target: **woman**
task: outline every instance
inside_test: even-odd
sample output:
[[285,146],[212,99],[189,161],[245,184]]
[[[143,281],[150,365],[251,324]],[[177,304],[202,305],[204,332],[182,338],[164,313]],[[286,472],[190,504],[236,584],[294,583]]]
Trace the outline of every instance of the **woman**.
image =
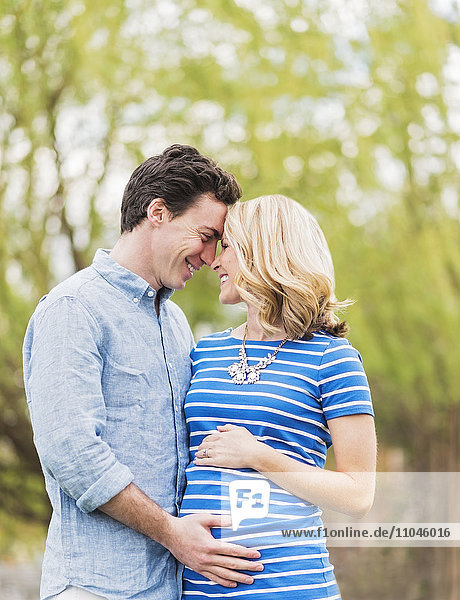
[[[190,436],[190,461],[181,515],[205,512],[230,515],[229,486],[233,480],[245,480],[239,501],[241,507],[251,499],[253,506],[261,506],[261,496],[251,495],[251,481],[270,480],[268,514],[262,518],[245,518],[236,530],[214,530],[214,536],[259,549],[264,568],[251,585],[240,584],[233,589],[184,569],[184,597],[291,599],[341,598],[322,536],[283,537],[282,530],[297,529],[314,532],[322,525],[320,506],[363,517],[373,502],[376,450],[373,412],[368,385],[358,352],[344,338],[348,328],[334,313],[348,304],[335,298],[333,265],[324,235],[312,215],[293,200],[279,196],[266,196],[234,205],[229,211],[222,240],[222,251],[211,266],[221,279],[220,301],[224,304],[246,303],[248,321],[238,327],[203,338],[192,352],[193,376],[185,407]],[[324,470],[326,451],[333,444],[337,470]]]

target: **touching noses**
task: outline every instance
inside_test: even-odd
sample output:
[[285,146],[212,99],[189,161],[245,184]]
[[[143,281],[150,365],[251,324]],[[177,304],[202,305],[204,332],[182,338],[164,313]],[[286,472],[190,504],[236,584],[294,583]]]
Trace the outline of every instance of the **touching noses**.
[[217,243],[217,239],[214,244],[206,244],[200,256],[201,260],[208,266],[213,269],[215,264],[217,260],[216,255]]
[[210,264],[210,268],[213,270],[217,270],[219,268],[220,264],[220,256],[216,256],[211,265]]

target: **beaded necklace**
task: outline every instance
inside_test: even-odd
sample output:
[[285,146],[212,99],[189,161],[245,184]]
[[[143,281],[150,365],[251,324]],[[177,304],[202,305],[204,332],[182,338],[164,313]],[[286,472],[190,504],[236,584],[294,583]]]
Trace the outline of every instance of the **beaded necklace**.
[[239,361],[231,364],[227,370],[232,379],[233,383],[238,384],[254,384],[260,379],[260,371],[272,363],[275,359],[278,352],[288,339],[288,337],[285,337],[274,351],[263,358],[254,366],[249,366],[245,346],[247,334],[247,324],[246,324],[244,336],[242,341],[242,345],[239,351]]

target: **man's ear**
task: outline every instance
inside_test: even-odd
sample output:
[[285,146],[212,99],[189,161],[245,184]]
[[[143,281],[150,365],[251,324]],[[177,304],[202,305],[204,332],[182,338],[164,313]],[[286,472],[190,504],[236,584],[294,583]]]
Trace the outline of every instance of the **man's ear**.
[[166,207],[162,198],[156,198],[151,201],[146,210],[146,216],[148,220],[154,227],[158,227],[162,223],[166,221],[168,216],[168,211]]

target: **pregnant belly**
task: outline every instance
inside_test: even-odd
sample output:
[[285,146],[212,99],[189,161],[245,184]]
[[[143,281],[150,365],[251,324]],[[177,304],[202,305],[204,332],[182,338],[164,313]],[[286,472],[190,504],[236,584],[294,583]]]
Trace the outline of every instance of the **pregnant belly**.
[[[187,470],[187,484],[179,515],[184,516],[192,514],[209,514],[227,516],[232,522],[233,526],[212,529],[214,537],[251,547],[266,543],[281,544],[286,534],[286,530],[301,529],[317,529],[322,525],[320,509],[316,506],[306,502],[279,488],[258,473],[251,470],[239,470],[210,467],[198,467],[192,464]],[[262,481],[267,492],[263,497],[258,493]],[[233,496],[231,503],[230,492],[231,487]]]

